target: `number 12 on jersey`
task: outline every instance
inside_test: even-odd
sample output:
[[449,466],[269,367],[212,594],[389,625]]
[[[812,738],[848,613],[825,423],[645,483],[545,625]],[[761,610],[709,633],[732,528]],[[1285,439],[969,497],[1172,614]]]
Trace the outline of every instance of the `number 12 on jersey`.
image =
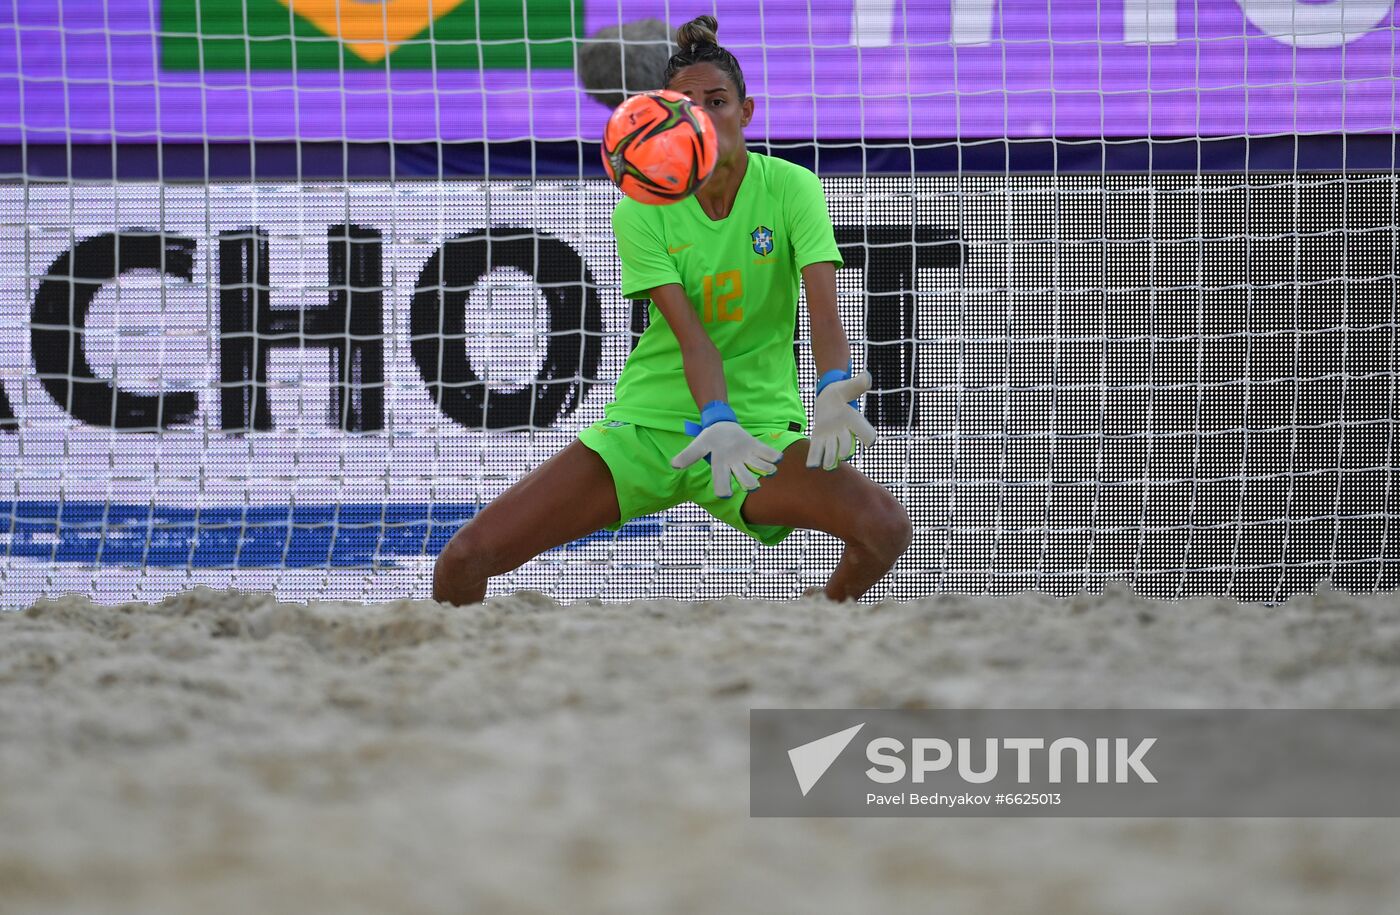
[[704,302],[703,319],[704,323],[713,323],[717,321],[743,321],[743,311],[741,306],[729,305],[742,295],[742,278],[740,272],[736,270],[723,272],[713,275],[706,275],[703,279],[703,290]]

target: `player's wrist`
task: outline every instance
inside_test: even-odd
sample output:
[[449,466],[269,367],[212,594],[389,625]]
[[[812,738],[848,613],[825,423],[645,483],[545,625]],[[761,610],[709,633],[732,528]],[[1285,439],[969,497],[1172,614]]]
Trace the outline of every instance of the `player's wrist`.
[[707,403],[702,407],[700,427],[702,430],[718,422],[737,422],[737,417],[733,409],[726,401],[715,400]]
[[818,378],[815,393],[819,396],[824,389],[833,382],[849,380],[852,376],[849,367],[846,369],[834,369],[826,371]]
[[[833,383],[850,380],[853,376],[849,360],[846,369],[831,369],[821,374],[817,381],[814,396],[819,397],[824,389]],[[853,400],[848,403],[854,409],[859,409],[858,400]]]

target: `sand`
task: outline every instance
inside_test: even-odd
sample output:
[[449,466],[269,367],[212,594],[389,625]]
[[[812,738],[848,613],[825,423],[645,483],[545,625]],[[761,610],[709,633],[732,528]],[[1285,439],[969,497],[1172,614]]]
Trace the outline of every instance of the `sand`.
[[100,606],[73,596],[0,615],[0,912],[792,912],[1317,913],[1400,911],[1400,823],[1391,820],[751,819],[748,815],[748,712],[751,707],[1389,707],[1400,704],[1400,602],[1394,594],[1356,596],[1325,590],[1275,606],[1208,600],[1154,603],[1115,587],[1100,596],[943,597],[862,605],[741,600],[562,604],[528,591],[462,610],[427,602],[281,604],[268,595],[195,589],[155,604]]

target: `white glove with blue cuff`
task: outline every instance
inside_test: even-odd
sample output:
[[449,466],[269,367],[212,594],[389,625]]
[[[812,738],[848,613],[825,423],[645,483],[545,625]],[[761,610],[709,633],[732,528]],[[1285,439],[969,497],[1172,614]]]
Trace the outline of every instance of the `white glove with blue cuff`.
[[810,434],[811,442],[806,463],[809,468],[821,468],[831,471],[854,454],[856,439],[868,448],[875,443],[877,432],[859,411],[857,399],[869,390],[873,380],[867,370],[852,376],[848,370],[835,369],[824,373],[818,381]]
[[710,462],[715,495],[723,500],[733,496],[732,476],[747,492],[759,488],[759,476],[773,474],[782,456],[781,452],[763,443],[740,426],[733,410],[725,401],[711,401],[702,411],[700,424],[686,423],[686,431],[696,436],[695,440],[671,460],[672,467],[680,471],[704,457]]

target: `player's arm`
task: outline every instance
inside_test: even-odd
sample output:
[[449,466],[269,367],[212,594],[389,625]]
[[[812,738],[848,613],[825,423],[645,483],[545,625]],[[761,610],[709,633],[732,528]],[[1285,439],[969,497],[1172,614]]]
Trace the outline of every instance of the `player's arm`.
[[819,376],[811,424],[807,466],[833,470],[854,453],[856,440],[868,446],[875,442],[875,430],[859,412],[857,399],[872,386],[868,371],[851,376],[849,342],[838,313],[835,274],[842,261],[835,237],[822,186],[815,175],[803,169],[790,170],[784,193],[794,258],[801,272],[808,305],[813,354]]
[[624,200],[613,212],[612,223],[623,274],[623,295],[628,298],[651,299],[673,332],[680,346],[688,385],[700,409],[711,401],[727,401],[727,391],[720,354],[702,325],[685,291],[677,267],[666,251],[666,245],[648,209]]
[[715,401],[728,402],[727,387],[724,375],[722,357],[702,324],[682,286],[678,284],[666,284],[652,289],[643,295],[655,304],[674,334],[680,346],[687,383],[698,407],[703,410],[705,404]]
[[832,470],[853,454],[857,439],[868,447],[875,442],[876,431],[858,411],[857,400],[871,387],[871,376],[865,370],[852,377],[850,373],[850,347],[837,307],[835,273],[836,265],[828,260],[805,265],[801,271],[806,294],[814,360],[817,368],[818,380],[807,462],[809,467]]
[[808,309],[813,355],[819,377],[829,371],[848,369],[850,360],[850,347],[837,307],[835,263],[823,261],[806,265],[801,271]]
[[721,499],[733,495],[733,478],[747,491],[758,488],[759,477],[775,472],[781,453],[760,441],[740,426],[736,415],[728,403],[722,356],[704,328],[680,284],[666,284],[652,289],[647,293],[672,330],[679,344],[688,385],[700,411],[701,422],[694,427],[695,440],[672,459],[672,466],[677,469],[688,467],[703,458],[709,459],[715,494]]

